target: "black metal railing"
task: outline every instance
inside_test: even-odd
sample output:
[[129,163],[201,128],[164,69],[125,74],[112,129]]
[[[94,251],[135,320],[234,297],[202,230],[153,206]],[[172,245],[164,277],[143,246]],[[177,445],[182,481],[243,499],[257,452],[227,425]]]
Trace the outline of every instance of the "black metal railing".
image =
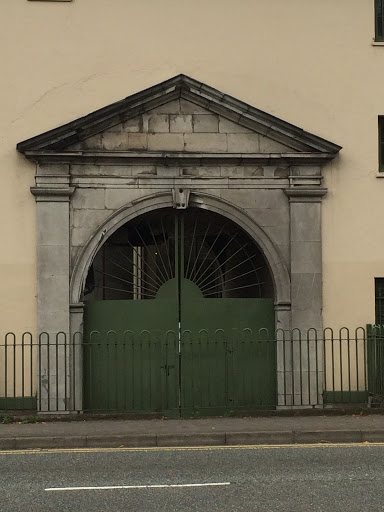
[[204,329],[179,333],[174,331],[110,332],[93,332],[87,335],[59,333],[23,334],[7,333],[0,341],[0,411],[35,410],[42,412],[89,411],[124,411],[199,414],[281,408],[315,408],[354,405],[384,407],[384,326],[368,326],[351,331],[346,328],[335,331],[328,329],[319,332],[314,329],[285,331],[279,330],[271,334],[264,330],[254,333],[249,329],[225,331],[220,329],[209,331]]

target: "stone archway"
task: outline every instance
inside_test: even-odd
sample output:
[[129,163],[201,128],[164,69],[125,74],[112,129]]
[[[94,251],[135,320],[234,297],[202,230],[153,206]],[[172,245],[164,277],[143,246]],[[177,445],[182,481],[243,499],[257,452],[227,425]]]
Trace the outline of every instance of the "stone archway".
[[[284,261],[276,246],[265,231],[248,215],[240,208],[230,202],[208,194],[193,192],[190,196],[189,207],[216,213],[230,220],[250,236],[260,249],[268,264],[274,285],[275,313],[275,326],[279,329],[289,330],[291,325],[290,284],[289,274]],[[77,332],[82,333],[84,324],[84,305],[81,300],[87,274],[94,257],[101,247],[117,230],[134,219],[147,213],[174,207],[171,193],[164,192],[144,197],[137,201],[121,208],[112,215],[95,231],[81,251],[73,270],[71,278],[70,293],[71,300],[70,315],[71,337],[75,336]],[[283,358],[282,348],[278,342],[276,356],[278,361]],[[83,381],[82,368],[80,365],[77,369],[76,381]],[[77,404],[83,403],[80,391],[76,399]],[[81,361],[81,354],[79,353],[77,359]],[[279,387],[276,392],[281,395]]]
[[192,200],[187,209],[164,208],[151,210],[132,219],[112,232],[107,232],[89,270],[84,292],[83,380],[84,384],[84,409],[88,411],[160,411],[167,414],[194,415],[217,414],[246,407],[274,407],[276,403],[276,362],[274,287],[269,265],[259,247],[247,233],[227,217],[207,209],[197,208]]
[[[274,243],[260,226],[242,210],[229,202],[208,194],[193,192],[190,199],[190,206],[208,210],[219,214],[231,220],[249,234],[262,251],[269,265],[273,278],[275,290],[275,299],[276,305],[290,305],[290,281],[289,274],[284,261]],[[70,299],[73,306],[80,302],[83,289],[88,270],[96,253],[104,242],[120,227],[136,217],[150,211],[173,206],[172,194],[164,192],[145,197],[132,204],[128,204],[117,211],[106,220],[95,232],[84,247],[79,256],[73,270],[70,285]],[[289,329],[289,324],[287,325],[285,320],[278,320],[281,328]]]

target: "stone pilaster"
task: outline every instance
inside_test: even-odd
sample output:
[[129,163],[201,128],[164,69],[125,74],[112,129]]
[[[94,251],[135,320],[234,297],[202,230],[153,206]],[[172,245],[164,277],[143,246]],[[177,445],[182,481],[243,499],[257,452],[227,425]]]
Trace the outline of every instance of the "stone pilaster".
[[291,269],[291,323],[293,330],[289,340],[285,340],[285,388],[288,405],[293,406],[300,404],[309,406],[322,403],[323,375],[321,362],[322,354],[322,252],[321,229],[321,200],[328,190],[318,187],[307,187],[293,183],[293,186],[285,191],[290,201],[290,237]]
[[39,403],[41,412],[65,411],[69,400],[67,382],[69,355],[69,274],[69,201],[74,189],[69,186],[68,165],[55,165],[47,167],[39,168],[36,177],[36,187],[30,188],[37,202],[37,243],[38,281],[37,285],[38,295],[38,331],[40,338],[40,343],[38,367],[39,388]]

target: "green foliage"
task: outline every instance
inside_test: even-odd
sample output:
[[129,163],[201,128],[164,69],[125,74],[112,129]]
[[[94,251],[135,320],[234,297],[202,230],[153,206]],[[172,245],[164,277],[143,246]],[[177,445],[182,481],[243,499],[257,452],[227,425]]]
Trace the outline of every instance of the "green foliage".
[[23,420],[22,423],[22,424],[26,424],[35,423],[37,422],[37,417],[35,416],[29,416],[29,417]]
[[13,421],[11,417],[10,417],[6,414],[5,413],[2,417],[2,423],[5,424],[11,423]]

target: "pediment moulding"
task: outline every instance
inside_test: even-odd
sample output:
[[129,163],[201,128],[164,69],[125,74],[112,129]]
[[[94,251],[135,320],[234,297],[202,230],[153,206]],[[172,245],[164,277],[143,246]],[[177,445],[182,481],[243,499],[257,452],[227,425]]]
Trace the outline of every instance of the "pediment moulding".
[[334,158],[336,154],[328,153],[250,153],[246,154],[236,153],[204,153],[148,152],[111,152],[77,151],[60,152],[33,150],[25,152],[25,156],[31,160],[41,164],[76,164],[135,165],[188,166],[231,165],[284,165],[288,166],[311,165],[323,165]]
[[[172,165],[202,165],[228,162],[232,165],[260,164],[271,165],[278,163],[289,165],[313,164],[320,165],[334,158],[340,150],[339,146],[184,75],[180,75],[62,126],[17,144],[17,149],[28,158],[39,163],[98,163],[115,164],[156,163],[165,165],[172,160]],[[167,106],[173,106],[173,114]]]

